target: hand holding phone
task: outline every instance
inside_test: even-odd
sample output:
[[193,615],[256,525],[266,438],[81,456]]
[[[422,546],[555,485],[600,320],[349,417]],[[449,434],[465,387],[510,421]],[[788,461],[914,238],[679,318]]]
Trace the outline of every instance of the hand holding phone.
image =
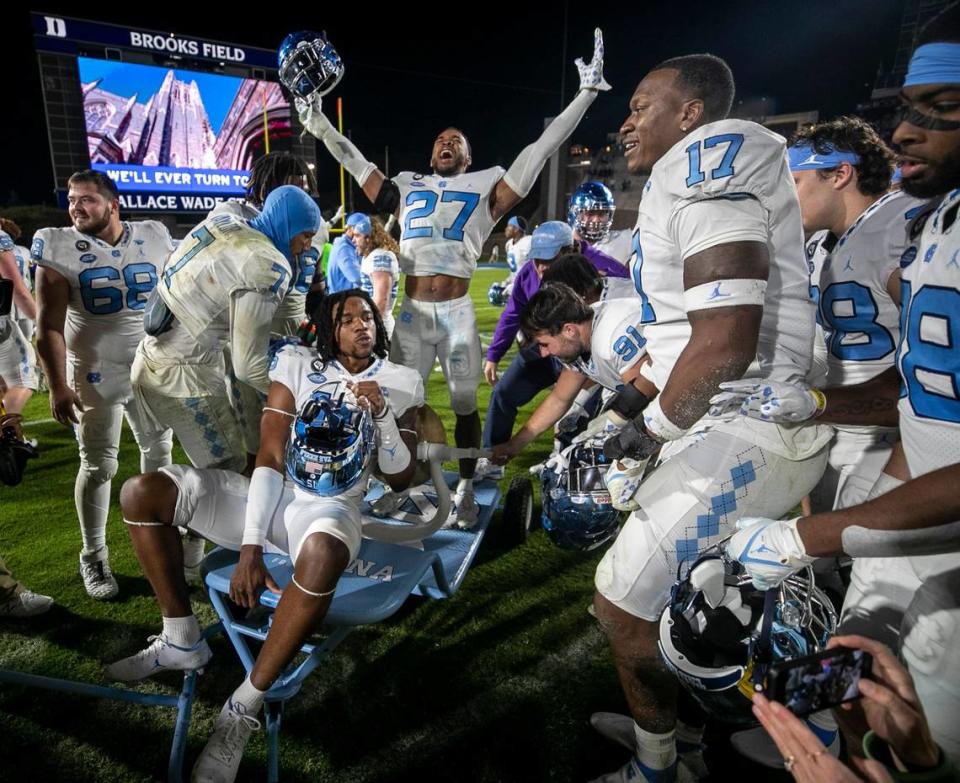
[[873,656],[863,650],[835,646],[824,651],[773,665],[768,675],[766,691],[767,698],[781,703],[799,717],[855,699],[860,697],[860,681],[862,677],[869,677],[872,671]]

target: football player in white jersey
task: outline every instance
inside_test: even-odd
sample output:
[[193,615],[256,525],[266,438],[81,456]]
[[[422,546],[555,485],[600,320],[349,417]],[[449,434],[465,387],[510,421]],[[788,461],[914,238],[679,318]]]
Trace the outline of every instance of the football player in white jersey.
[[830,428],[765,430],[755,422],[708,423],[704,418],[718,383],[748,375],[801,381],[810,371],[815,319],[804,261],[799,203],[788,166],[784,139],[753,122],[727,119],[735,87],[727,64],[713,55],[690,55],[665,61],[648,73],[635,90],[621,134],[630,174],[650,174],[633,238],[632,276],[640,299],[641,321],[651,361],[640,372],[661,391],[651,403],[619,404],[586,429],[587,437],[608,426],[615,432],[604,445],[608,457],[646,458],[660,448],[660,464],[645,479],[634,496],[638,506],[597,568],[595,611],[608,638],[635,724],[636,753],[626,766],[600,780],[674,781],[677,777],[677,739],[694,753],[699,742],[697,727],[676,723],[676,682],[666,671],[658,654],[658,621],[681,564],[732,532],[734,522],[742,513],[784,514],[815,486],[824,469]]
[[133,397],[129,370],[143,331],[145,302],[157,283],[157,274],[174,245],[166,228],[157,221],[120,221],[119,194],[110,177],[90,169],[75,173],[68,181],[68,211],[73,227],[40,229],[34,236],[31,253],[37,265],[37,347],[48,383],[51,411],[58,422],[74,428],[80,450],[80,464],[75,487],[75,499],[83,544],[79,566],[88,595],[99,600],[113,598],[119,590],[109,568],[106,529],[112,479],[118,469],[118,452],[123,418],[127,420],[141,452],[141,471],[154,471],[171,462],[172,434],[151,420]]
[[[247,186],[246,198],[242,201],[225,201],[213,209],[207,217],[229,212],[246,221],[259,215],[268,194],[281,185],[294,185],[313,195],[316,191],[313,173],[302,158],[287,152],[267,153],[253,163]],[[321,227],[314,236],[310,247],[295,259],[295,281],[277,308],[271,326],[271,335],[278,338],[294,335],[306,316],[306,302],[308,295],[321,296],[325,291],[324,276],[315,274],[321,251],[329,236],[329,224],[322,220]],[[230,401],[240,422],[247,454],[255,455],[258,449],[260,416],[263,400],[259,391],[237,380],[228,351],[226,358]]]
[[960,212],[960,7],[955,3],[922,28],[901,93],[903,118],[892,136],[901,153],[903,191],[918,198],[933,198],[932,209],[914,219],[910,244],[901,259],[901,331],[895,366],[860,384],[822,390],[776,384],[745,393],[742,411],[752,416],[798,422],[812,419],[858,425],[900,426],[903,459],[898,462],[898,451],[870,492],[868,503],[794,520],[744,519],[727,548],[761,584],[776,585],[788,574],[816,558],[841,554],[872,559],[870,595],[861,595],[853,583],[845,601],[843,623],[856,620],[861,633],[886,639],[899,640],[899,653],[907,664],[936,741],[955,762],[960,758],[960,638],[960,502],[956,489],[960,474],[960,353],[960,239],[957,217]]
[[[280,599],[271,628],[250,674],[225,703],[211,736],[194,769],[193,780],[233,781],[266,692],[325,616],[340,575],[358,553],[361,540],[360,506],[368,475],[375,465],[397,491],[406,487],[414,473],[416,443],[415,420],[425,398],[419,373],[386,360],[388,340],[372,300],[362,291],[350,290],[326,296],[313,320],[318,329],[316,349],[286,344],[273,359],[256,468],[250,480],[234,472],[175,466],[127,481],[122,494],[123,509],[140,562],[154,589],[163,617],[163,630],[146,649],[107,668],[107,675],[119,680],[138,680],[163,670],[201,668],[212,655],[190,606],[175,525],[183,525],[225,547],[241,552],[231,583],[231,598],[243,607],[256,607],[262,588],[280,592],[264,566],[263,551],[288,552],[294,563],[293,578]],[[311,451],[311,444],[324,439],[325,452]]]
[[[0,374],[7,380],[3,401],[7,411],[12,414],[20,414],[38,385],[36,358],[33,346],[20,327],[18,316],[32,323],[36,317],[36,305],[22,273],[13,237],[0,228],[0,277],[11,281],[13,288],[13,307],[9,315],[0,316]],[[3,220],[3,226],[20,231],[11,221]]]
[[238,381],[266,395],[269,384],[268,375],[270,327],[280,302],[294,282],[293,261],[308,248],[321,222],[319,209],[301,187],[284,184],[270,192],[259,215],[247,221],[225,212],[206,219],[193,230],[170,257],[162,272],[146,327],[148,333],[139,346],[131,371],[135,393],[157,423],[172,428],[194,467],[220,467],[243,472],[247,464],[247,453],[239,422],[231,406],[226,383],[224,349],[229,350],[232,367]]
[[505,256],[510,273],[502,284],[508,297],[515,279],[521,268],[526,264],[532,238],[527,232],[527,222],[523,217],[514,215],[509,218],[505,231]]
[[[245,199],[241,201],[226,201],[219,204],[209,213],[208,218],[226,211],[246,220],[256,217],[260,212],[269,193],[281,185],[291,185],[300,187],[309,194],[316,195],[315,176],[301,157],[285,152],[273,152],[258,158],[252,166]],[[330,222],[324,221],[311,242],[311,247],[297,259],[296,280],[283,299],[275,314],[271,329],[272,334],[279,336],[291,336],[296,334],[299,327],[306,317],[306,298],[308,293],[323,284],[323,275],[315,275],[320,253],[329,236]],[[331,222],[336,221],[340,216],[335,216]]]
[[[827,375],[824,385],[839,386],[865,381],[893,366],[896,346],[899,340],[900,259],[908,243],[907,227],[924,202],[899,190],[889,191],[894,154],[867,123],[855,117],[843,117],[799,131],[787,153],[798,193],[805,232],[830,232],[819,244],[826,252],[813,254],[811,283],[825,335],[827,351]],[[811,497],[815,512],[862,503],[886,463],[898,434],[891,428],[839,426],[831,446],[828,468]]]
[[616,206],[613,195],[609,188],[602,183],[594,181],[587,181],[578,186],[571,197],[568,209],[568,222],[574,230],[576,239],[584,240],[601,252],[626,265],[632,253],[632,232],[625,230],[612,230]]
[[393,335],[395,322],[392,312],[396,301],[400,274],[398,259],[399,248],[395,240],[390,236],[377,218],[371,216],[366,224],[359,224],[354,228],[353,240],[361,257],[360,272],[360,286],[373,300],[383,321],[389,339]]
[[522,314],[521,327],[530,344],[537,346],[542,357],[554,356],[563,367],[554,387],[510,441],[493,446],[492,461],[502,464],[519,453],[528,444],[567,415],[584,386],[590,381],[612,391],[619,391],[625,384],[633,384],[648,397],[656,396],[656,388],[639,374],[646,355],[646,343],[635,297],[601,299],[604,287],[594,288],[594,302],[588,302],[564,283],[547,283],[529,300]]
[[[31,273],[30,252],[28,247],[14,244],[11,249],[14,256],[20,277],[26,290],[32,294],[33,290],[33,277]],[[15,307],[12,314],[27,341],[31,341],[35,330],[35,321]],[[5,218],[0,218],[0,232],[6,233],[15,244],[23,234],[21,228],[12,220]]]
[[[478,447],[482,439],[476,397],[483,364],[473,305],[467,290],[483,245],[497,221],[530,192],[544,164],[573,131],[599,92],[610,88],[602,76],[603,42],[599,29],[595,31],[595,53],[591,63],[576,62],[581,77],[580,88],[572,102],[551,123],[538,140],[523,150],[508,171],[496,167],[470,173],[471,150],[464,132],[448,126],[435,139],[430,160],[431,174],[402,172],[390,180],[335,128],[320,110],[319,96],[309,105],[301,105],[301,123],[326,146],[336,160],[354,177],[378,212],[397,213],[401,224],[400,266],[405,275],[405,293],[392,342],[391,355],[395,361],[418,369],[425,381],[438,358],[450,391],[452,409],[456,415],[455,440],[459,447]],[[478,511],[471,483],[476,460],[460,460],[461,479],[454,502],[459,526],[469,527],[476,523]]]

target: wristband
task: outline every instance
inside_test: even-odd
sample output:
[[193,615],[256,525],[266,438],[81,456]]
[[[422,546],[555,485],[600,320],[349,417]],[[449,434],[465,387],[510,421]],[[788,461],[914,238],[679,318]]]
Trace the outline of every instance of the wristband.
[[660,406],[660,398],[659,396],[649,403],[643,413],[644,424],[651,434],[663,441],[677,440],[686,434],[686,430],[675,425],[666,415]]
[[816,418],[822,415],[825,409],[827,402],[826,396],[822,390],[815,388],[810,388],[809,391],[813,397],[815,402],[815,410],[812,418]]

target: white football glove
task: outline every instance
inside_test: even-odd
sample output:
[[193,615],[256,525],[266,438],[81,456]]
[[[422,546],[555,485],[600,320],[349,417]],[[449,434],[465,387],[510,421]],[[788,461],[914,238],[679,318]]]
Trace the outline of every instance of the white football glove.
[[635,460],[628,458],[623,459],[613,461],[607,470],[604,478],[606,487],[610,493],[612,505],[618,510],[625,511],[633,511],[641,507],[634,497],[641,483],[649,459]]
[[300,122],[307,131],[316,138],[323,140],[326,133],[333,128],[332,124],[322,111],[322,100],[320,95],[314,94],[308,102],[297,97],[295,104]]
[[592,60],[588,63],[584,63],[582,58],[577,58],[575,64],[578,69],[580,77],[580,90],[607,91],[611,89],[611,85],[607,83],[603,75],[604,46],[601,28],[596,28],[594,33],[595,41],[595,46]]
[[774,520],[761,518],[743,517],[736,522],[737,532],[731,537],[726,546],[727,554],[742,564],[758,589],[767,590],[775,587],[792,574],[809,565],[817,558],[808,557],[797,529],[798,518],[787,520]]
[[627,422],[623,417],[613,411],[609,410],[594,418],[581,433],[573,439],[572,444],[576,444],[594,440],[603,441],[620,430]]
[[709,415],[720,418],[728,418],[737,411],[742,415],[774,423],[799,423],[811,419],[821,411],[825,399],[821,392],[813,390],[806,386],[769,380],[740,380],[720,383],[719,388],[723,391],[710,399]]
[[580,421],[585,415],[584,407],[580,403],[574,402],[568,411],[556,424],[556,429],[558,433],[566,433],[576,431]]

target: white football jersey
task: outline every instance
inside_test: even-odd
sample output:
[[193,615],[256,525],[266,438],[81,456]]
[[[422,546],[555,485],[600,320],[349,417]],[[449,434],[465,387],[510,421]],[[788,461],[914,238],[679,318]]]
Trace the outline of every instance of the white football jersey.
[[960,288],[960,188],[948,194],[933,212],[917,218],[911,229],[911,242],[901,260],[901,287],[902,329],[897,361],[902,381],[899,427],[911,474],[914,478],[960,461]]
[[[338,398],[343,393],[347,399],[354,399],[347,387],[347,382],[376,381],[393,408],[395,416],[400,417],[411,408],[418,408],[424,405],[424,391],[422,379],[416,371],[376,357],[370,367],[362,373],[354,375],[349,373],[335,360],[324,363],[313,349],[295,345],[284,345],[272,358],[269,375],[271,381],[280,383],[289,389],[294,397],[297,411],[301,412],[308,401],[316,397]],[[345,494],[360,501],[366,489],[366,481],[361,480]],[[306,492],[298,487],[294,491]]]
[[385,272],[390,275],[391,281],[386,304],[386,313],[383,317],[383,321],[388,333],[392,333],[394,322],[392,313],[398,294],[398,284],[400,276],[399,264],[396,256],[392,251],[385,249],[375,249],[362,258],[360,269],[360,287],[373,298],[374,290],[372,275],[376,272]]
[[646,353],[641,317],[636,299],[621,298],[593,303],[594,314],[589,358],[580,357],[571,363],[562,362],[567,368],[585,375],[606,389],[617,391],[623,386],[622,374],[642,360]]
[[[328,236],[328,226],[324,225],[314,236],[313,246],[296,258],[296,279],[282,300],[275,314],[271,331],[281,335],[289,334],[291,328],[295,329],[306,316],[305,310],[306,296],[312,285],[323,246]],[[247,221],[256,217],[260,212],[246,201],[224,201],[219,204],[208,214],[208,218],[220,214],[232,214]]]
[[400,245],[400,268],[405,274],[419,276],[441,274],[470,279],[473,274],[484,243],[496,223],[490,212],[490,195],[506,171],[499,166],[487,169],[450,176],[402,172],[392,179],[400,190],[400,222],[402,230]]
[[[784,138],[755,123],[741,120],[724,120],[702,126],[677,143],[655,164],[645,189],[634,234],[630,270],[642,306],[644,330],[652,362],[643,371],[659,389],[663,389],[691,333],[685,309],[683,278],[684,259],[716,245],[742,241],[765,242],[769,251],[769,275],[756,358],[744,377],[765,377],[788,382],[804,381],[810,368],[814,335],[815,308],[810,295],[797,193],[787,164]],[[758,222],[755,202],[761,207],[765,218]],[[723,298],[722,283],[710,296]]]
[[143,317],[146,300],[157,284],[158,275],[174,246],[167,229],[161,222],[147,220],[124,222],[121,238],[115,246],[72,228],[44,228],[35,233],[30,256],[39,266],[50,268],[65,277],[71,287],[65,325],[65,338],[68,352],[83,365],[98,365],[103,362],[130,366],[137,346],[143,335]]
[[603,276],[602,279],[603,289],[600,296],[600,301],[616,299],[631,298],[634,300],[634,306],[639,308],[640,304],[632,279],[628,278]]
[[507,240],[505,244],[507,264],[512,276],[515,276],[527,262],[532,239],[532,235],[526,235],[516,240]]
[[243,291],[257,291],[270,294],[278,305],[292,285],[290,263],[265,234],[251,228],[246,221],[229,212],[224,211],[204,220],[184,239],[163,268],[158,285],[160,295],[177,320],[198,343],[209,344],[222,339],[222,334],[212,334],[228,328],[232,293]]
[[811,280],[827,347],[828,374],[826,384],[832,386],[855,384],[868,380],[893,365],[896,347],[899,341],[899,308],[886,290],[890,275],[898,269],[900,258],[906,248],[908,224],[925,202],[898,190],[887,194],[872,204],[831,247],[822,242],[810,260],[813,264]]
[[600,241],[595,243],[590,243],[594,248],[619,262],[626,265],[632,254],[632,232],[626,229],[620,230],[610,230],[605,238]]

